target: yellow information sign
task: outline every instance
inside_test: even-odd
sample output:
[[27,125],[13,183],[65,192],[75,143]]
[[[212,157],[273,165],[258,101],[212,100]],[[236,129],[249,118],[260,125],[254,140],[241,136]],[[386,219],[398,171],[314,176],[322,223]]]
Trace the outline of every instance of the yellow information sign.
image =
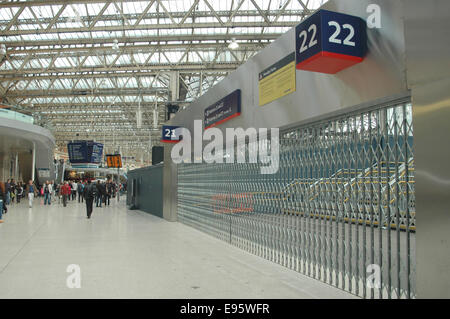
[[296,91],[296,79],[295,56],[295,52],[294,52],[284,58],[263,71],[259,75],[259,106],[262,106],[273,101],[291,93]]
[[107,167],[112,168],[121,168],[122,166],[121,155],[119,154],[116,154],[112,155],[106,155]]

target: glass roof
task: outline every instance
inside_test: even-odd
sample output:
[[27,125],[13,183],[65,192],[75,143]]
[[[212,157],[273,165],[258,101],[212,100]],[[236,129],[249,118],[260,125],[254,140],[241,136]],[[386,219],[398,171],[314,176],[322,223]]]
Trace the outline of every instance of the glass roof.
[[[180,93],[177,103],[185,107],[276,38],[297,24],[323,4],[326,0],[201,0],[103,1],[21,0],[0,3],[0,44],[6,45],[6,54],[1,57],[0,68],[0,88],[4,100],[10,104],[20,106],[46,117],[51,124],[59,146],[64,145],[71,136],[62,134],[70,123],[74,132],[84,130],[107,115],[109,125],[103,126],[102,131],[126,132],[134,128],[134,133],[146,139],[143,147],[148,147],[149,136],[158,141],[158,127],[153,127],[153,109],[157,108],[158,126],[163,122],[165,104],[171,102],[169,89],[175,72]],[[136,125],[136,111],[142,107],[143,125],[138,129]],[[234,37],[239,44],[239,49],[232,50],[227,47]]]

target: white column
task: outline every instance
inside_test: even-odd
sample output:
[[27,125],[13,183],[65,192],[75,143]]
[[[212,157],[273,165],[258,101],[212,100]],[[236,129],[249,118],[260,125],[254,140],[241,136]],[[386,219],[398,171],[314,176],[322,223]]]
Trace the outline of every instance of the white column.
[[35,172],[36,156],[36,150],[35,143],[33,142],[32,159],[32,172],[31,177],[32,175],[31,179],[33,180],[34,183],[35,179]]
[[171,71],[170,74],[170,84],[171,97],[171,101],[178,101],[179,97],[179,72],[177,71]]
[[15,179],[16,181],[19,180],[19,165],[18,154],[16,151],[15,160],[15,171],[14,176],[15,174]]
[[203,73],[201,70],[200,75],[199,91],[199,96],[202,96],[203,94]]

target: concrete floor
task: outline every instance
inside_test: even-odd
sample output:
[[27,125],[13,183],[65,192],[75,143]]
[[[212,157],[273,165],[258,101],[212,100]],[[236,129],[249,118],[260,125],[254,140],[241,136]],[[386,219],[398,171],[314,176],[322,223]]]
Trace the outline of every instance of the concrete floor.
[[[70,201],[66,209],[56,202],[49,206],[43,206],[43,199],[35,199],[33,208],[29,209],[26,201],[9,206],[9,213],[4,216],[5,223],[0,224],[0,299],[9,298],[357,298],[352,295],[239,249],[180,223],[172,223],[142,212],[126,210],[123,196],[120,203],[113,201],[109,208],[94,208],[92,220],[85,219],[85,205]],[[79,265],[81,270],[81,288],[67,288],[66,281],[71,274],[66,271],[70,264]]]

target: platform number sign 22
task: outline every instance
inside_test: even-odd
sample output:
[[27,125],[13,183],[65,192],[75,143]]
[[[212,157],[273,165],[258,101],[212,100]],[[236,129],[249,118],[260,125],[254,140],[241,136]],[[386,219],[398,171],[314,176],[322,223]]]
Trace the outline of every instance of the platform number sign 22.
[[296,27],[296,67],[300,70],[334,74],[355,64],[362,62],[367,51],[366,28],[366,24],[363,19],[345,14],[323,10],[319,10],[314,14]]

